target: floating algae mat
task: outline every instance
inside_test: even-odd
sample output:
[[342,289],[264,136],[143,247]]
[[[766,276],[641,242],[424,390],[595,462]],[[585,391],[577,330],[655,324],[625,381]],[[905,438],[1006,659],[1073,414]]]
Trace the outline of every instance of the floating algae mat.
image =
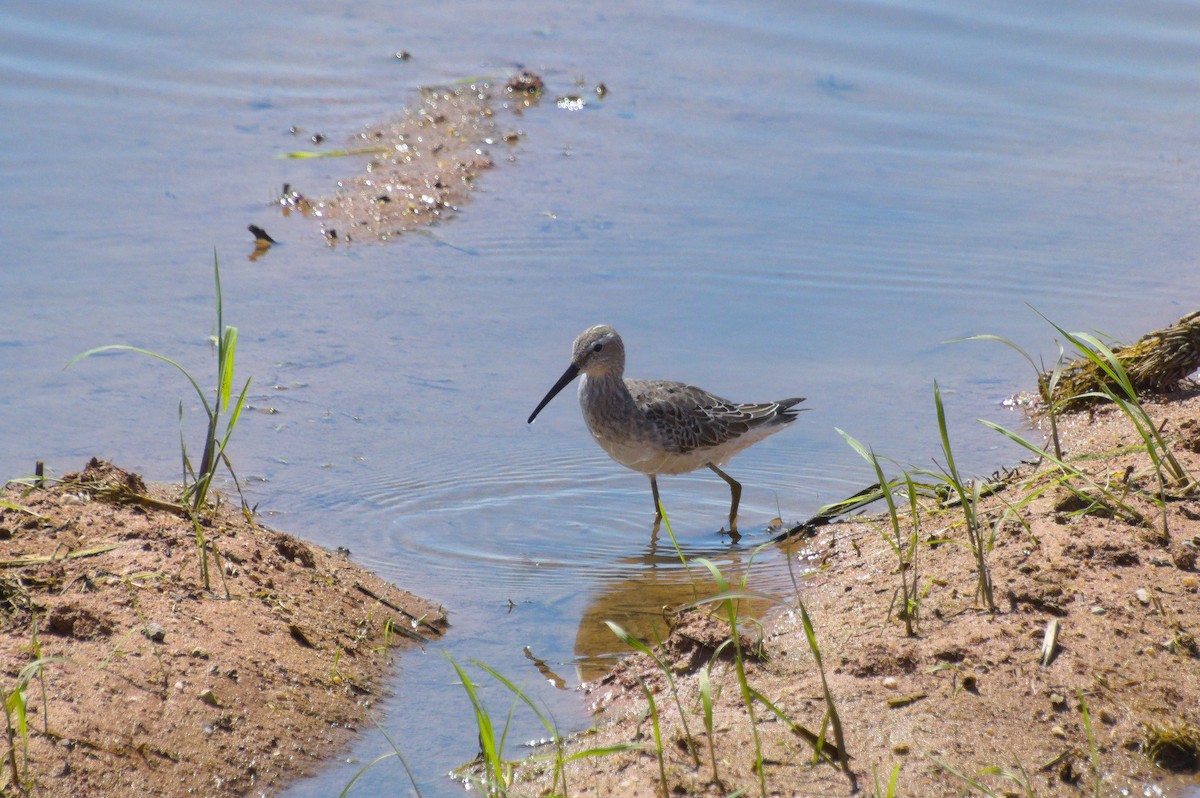
[[286,216],[293,210],[321,219],[322,231],[330,243],[358,241],[384,241],[452,216],[469,197],[477,175],[495,165],[489,150],[497,144],[511,144],[520,137],[515,131],[500,131],[496,121],[497,107],[517,112],[540,98],[542,80],[529,73],[522,73],[500,88],[482,80],[451,87],[422,88],[418,105],[405,109],[400,118],[362,130],[345,149],[331,152],[291,152],[288,157],[368,156],[364,172],[338,182],[338,189],[331,197],[309,198],[285,184],[280,201]]

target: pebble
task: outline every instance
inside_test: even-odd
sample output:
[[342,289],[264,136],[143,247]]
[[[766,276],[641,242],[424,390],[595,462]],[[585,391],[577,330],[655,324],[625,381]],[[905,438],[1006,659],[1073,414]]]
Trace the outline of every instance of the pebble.
[[144,628],[144,634],[152,641],[160,643],[164,641],[166,632],[164,627],[160,624],[156,622],[151,622]]
[[1137,599],[1141,604],[1146,605],[1150,604],[1150,594],[1148,590],[1144,588],[1140,588],[1135,591],[1135,595]]
[[1090,611],[1094,615],[1104,615],[1106,611],[1103,606],[1092,606]]
[[203,689],[198,695],[201,701],[215,707],[220,705],[212,689]]
[[895,689],[898,685],[897,679],[893,676],[887,676],[882,681],[883,686],[890,689]]
[[1055,725],[1050,729],[1051,734],[1055,736],[1063,739],[1067,739],[1067,734],[1063,728],[1059,725]]

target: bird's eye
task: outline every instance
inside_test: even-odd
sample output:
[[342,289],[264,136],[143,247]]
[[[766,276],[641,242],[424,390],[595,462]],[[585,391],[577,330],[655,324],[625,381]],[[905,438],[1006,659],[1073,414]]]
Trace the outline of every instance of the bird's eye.
[[593,345],[592,350],[594,352],[600,352],[603,348],[603,343],[597,343]]

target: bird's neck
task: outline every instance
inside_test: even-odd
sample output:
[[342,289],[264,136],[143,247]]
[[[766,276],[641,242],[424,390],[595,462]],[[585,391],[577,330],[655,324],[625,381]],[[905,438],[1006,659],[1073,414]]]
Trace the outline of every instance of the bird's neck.
[[585,411],[602,404],[607,405],[610,413],[616,408],[634,408],[634,401],[622,376],[609,372],[584,374],[579,384],[579,400]]

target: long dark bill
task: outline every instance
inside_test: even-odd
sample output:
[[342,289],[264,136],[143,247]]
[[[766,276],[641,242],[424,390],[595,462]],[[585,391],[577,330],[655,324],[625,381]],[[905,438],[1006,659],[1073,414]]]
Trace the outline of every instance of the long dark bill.
[[579,369],[573,362],[566,370],[560,378],[541,401],[529,417],[526,423],[532,423],[541,410],[578,375]]

